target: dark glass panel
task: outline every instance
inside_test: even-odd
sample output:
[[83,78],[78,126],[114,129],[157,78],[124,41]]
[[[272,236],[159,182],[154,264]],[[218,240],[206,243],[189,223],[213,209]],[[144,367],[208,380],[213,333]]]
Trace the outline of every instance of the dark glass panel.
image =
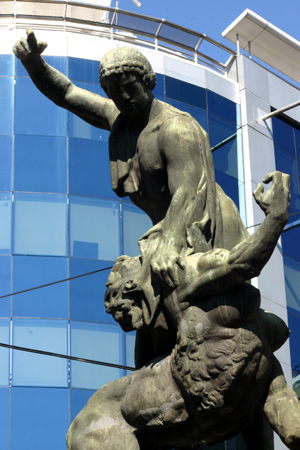
[[[291,359],[291,363],[292,369],[293,371],[300,363],[300,348],[299,344],[300,340],[300,318],[289,312],[288,315],[288,324],[291,331],[290,338]],[[299,366],[298,369],[299,371]]]
[[213,114],[208,113],[208,123],[209,121],[208,131],[211,147],[213,147],[236,133],[236,126],[233,124]]
[[300,262],[290,258],[285,255],[284,260],[284,265],[285,283],[286,291],[287,305],[297,311],[300,318],[300,299],[299,295],[300,291]]
[[274,146],[278,147],[288,153],[295,157],[295,149],[294,136],[293,127],[289,124],[279,118],[275,116],[272,119],[273,134]]
[[227,120],[236,124],[237,122],[237,105],[233,102],[211,91],[207,90],[207,94],[208,110],[209,111]]
[[75,58],[69,57],[68,60],[69,67],[69,71],[68,75],[71,80],[76,80],[94,82],[99,84],[99,61],[95,61],[86,59]]
[[165,76],[157,73],[156,76],[156,85],[154,89],[153,88],[153,93],[156,97],[160,96],[164,97],[165,95]]
[[1,443],[1,447],[4,449],[2,450],[9,449],[9,433],[10,429],[9,425],[10,421],[10,389],[8,388],[1,388],[0,391],[0,427]]
[[79,258],[104,260],[113,261],[120,255],[121,248],[120,247],[120,202],[107,200],[92,199],[81,197],[70,197],[70,256]]
[[12,169],[13,147],[13,137],[9,135],[1,135],[0,138],[0,191],[12,191]]
[[141,31],[139,32],[155,35],[156,32],[159,26],[159,23],[151,21],[146,18],[135,17],[130,15],[126,15],[119,12],[116,16],[114,23],[116,25],[119,27],[129,29],[132,33],[132,30]]
[[[116,323],[110,314],[107,314],[104,305],[104,295],[106,288],[105,284],[111,269],[78,278],[70,281],[70,319],[99,322]],[[112,266],[112,261],[95,261],[70,258],[70,277],[72,277]]]
[[109,161],[108,147],[107,143],[102,142],[90,141],[82,139],[75,139],[69,138],[69,184],[70,194],[77,195],[107,198],[117,198],[116,194],[112,191],[111,183]]
[[[67,75],[67,57],[57,56],[51,56],[45,55],[47,56],[43,56],[46,62],[53,67],[61,72],[65,75]],[[16,75],[19,76],[28,76],[28,72],[27,71],[21,62],[18,58],[14,58],[16,59]]]
[[237,147],[237,140],[235,137],[234,139],[223,145],[213,152],[213,157],[214,161],[215,169],[226,174],[238,179],[238,170]]
[[288,256],[297,260],[300,261],[300,244],[299,246],[300,238],[300,226],[296,227],[283,232],[281,236],[282,238],[282,243],[283,253]]
[[67,136],[67,111],[56,105],[48,99],[41,93],[38,90],[29,78],[16,78],[15,120],[15,134],[52,135],[59,136]]
[[0,134],[13,134],[13,123],[14,101],[14,81],[13,77],[0,77],[0,96],[1,100],[0,113],[1,118],[0,123]]
[[201,38],[183,30],[180,30],[168,25],[164,24],[163,24],[160,31],[158,36],[189,47],[195,48],[200,39]]
[[10,450],[30,449],[57,450],[66,450],[65,437],[69,424],[69,393],[68,389],[24,388],[13,387],[11,395],[11,407],[12,411],[11,418],[11,445]]
[[296,156],[299,161],[300,159],[300,130],[295,128],[294,131],[295,136],[296,152]]
[[[65,282],[31,291],[14,296],[12,301],[13,309],[13,316],[24,317],[61,318],[68,318],[68,283]],[[66,258],[27,256],[14,256],[13,261],[13,293],[68,278],[68,262]]]
[[216,182],[221,186],[226,194],[233,200],[237,207],[238,209],[239,207],[239,199],[238,180],[217,170],[216,169],[215,174]]
[[[67,360],[65,359],[22,351],[13,350],[12,371],[12,384],[22,386],[46,386],[67,387],[68,383],[68,367]],[[24,319],[13,319],[13,345],[18,346],[66,355],[68,351],[68,322],[64,320]]]
[[197,108],[206,109],[206,91],[202,88],[167,76],[165,77],[166,89],[166,97],[171,98],[169,99],[177,100],[190,105],[196,106]]
[[70,418],[71,422],[73,421],[78,414],[85,406],[90,397],[95,393],[95,390],[91,390],[83,389],[85,390],[77,389],[71,389],[70,392]]
[[5,55],[0,55],[0,76],[13,76],[14,74],[14,55],[12,54],[7,54]]
[[40,255],[55,256],[67,256],[67,200],[66,196],[56,194],[51,195],[43,194],[23,194],[19,193],[15,194],[14,211],[14,254]]
[[166,101],[169,104],[173,106],[181,111],[189,113],[203,128],[206,132],[208,128],[207,123],[207,111],[184,103],[173,100],[167,98]]
[[275,153],[276,169],[281,171],[281,172],[289,174],[291,178],[290,182],[291,184],[291,206],[299,211],[300,209],[299,187],[298,176],[297,160],[288,153],[282,151],[275,146]]
[[39,192],[67,193],[67,139],[60,137],[15,135],[15,161],[14,188],[16,191]]

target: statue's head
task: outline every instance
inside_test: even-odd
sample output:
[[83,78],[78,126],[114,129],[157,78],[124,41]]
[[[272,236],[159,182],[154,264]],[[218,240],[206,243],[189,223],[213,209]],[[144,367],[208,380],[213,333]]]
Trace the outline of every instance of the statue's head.
[[144,55],[138,50],[132,47],[119,47],[110,51],[104,55],[101,61],[99,72],[100,83],[105,92],[106,90],[106,80],[110,78],[113,75],[124,74],[124,73],[137,75],[147,88],[152,91],[154,89],[156,82],[156,75],[152,68],[150,63]]
[[143,291],[141,287],[138,283],[138,276],[141,269],[140,257],[136,257],[132,258],[128,256],[121,256],[116,261],[108,279],[107,288],[105,295],[105,305],[107,313],[111,314],[120,325],[124,331],[139,330],[143,325],[142,300]]

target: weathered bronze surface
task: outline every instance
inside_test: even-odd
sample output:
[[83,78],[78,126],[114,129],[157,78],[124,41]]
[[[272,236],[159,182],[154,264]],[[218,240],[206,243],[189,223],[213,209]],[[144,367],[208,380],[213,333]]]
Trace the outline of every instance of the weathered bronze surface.
[[297,396],[287,385],[279,363],[273,354],[288,338],[289,330],[281,319],[260,309],[260,292],[246,281],[258,275],[269,259],[287,221],[289,204],[289,176],[276,172],[267,175],[264,181],[273,185],[266,193],[260,183],[254,194],[255,200],[266,215],[265,220],[253,235],[249,236],[242,223],[236,207],[215,182],[213,162],[207,134],[191,116],[155,99],[152,93],[156,78],[149,61],[134,48],[118,48],[103,56],[100,69],[100,80],[109,100],[77,87],[67,78],[46,63],[40,55],[48,44],[38,42],[32,31],[28,29],[27,36],[15,45],[14,52],[24,65],[36,86],[49,98],[93,125],[111,131],[109,144],[112,187],[120,197],[127,196],[151,218],[153,226],[139,241],[141,256],[133,258],[123,256],[118,258],[109,277],[104,305],[125,331],[137,330],[135,356],[137,370],[132,374],[103,386],[89,401],[70,427],[67,438],[68,450],[183,449],[200,448],[201,444],[215,444],[242,432],[248,450],[273,450],[271,426],[291,450],[300,449],[300,408]]

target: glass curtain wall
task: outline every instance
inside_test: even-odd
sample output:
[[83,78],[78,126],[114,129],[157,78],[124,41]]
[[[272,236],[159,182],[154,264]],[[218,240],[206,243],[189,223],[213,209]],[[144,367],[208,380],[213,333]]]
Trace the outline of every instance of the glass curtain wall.
[[[1,55],[0,60],[0,93],[1,97],[0,146],[0,297],[0,342],[39,350],[129,366],[133,366],[134,333],[125,334],[104,310],[103,299],[108,270],[61,283],[9,296],[13,292],[25,291],[31,288],[110,267],[120,254],[135,255],[139,253],[137,240],[151,225],[150,220],[127,199],[121,200],[111,191],[108,152],[108,132],[91,127],[72,114],[56,106],[39,93],[19,61],[12,55]],[[65,450],[64,440],[68,426],[96,389],[105,383],[126,374],[125,370],[8,349],[0,347],[0,448],[11,450],[39,448]],[[160,100],[166,101],[194,116],[209,133],[216,167],[216,179],[239,206],[239,186],[242,181],[238,167],[238,140],[237,135],[239,110],[236,104],[210,91],[159,74],[155,93]],[[76,85],[102,95],[98,80],[99,62],[67,57],[46,57],[47,61],[70,78]]]

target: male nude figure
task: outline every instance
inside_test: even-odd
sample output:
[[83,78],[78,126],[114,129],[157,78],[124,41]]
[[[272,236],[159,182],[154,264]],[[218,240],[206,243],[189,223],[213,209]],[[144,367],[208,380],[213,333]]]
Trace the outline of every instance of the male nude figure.
[[13,50],[16,55],[22,62],[39,90],[58,105],[67,109],[94,126],[111,131],[109,146],[112,181],[112,187],[119,196],[129,195],[130,199],[150,217],[154,225],[163,221],[160,231],[160,242],[151,259],[152,270],[164,284],[173,287],[178,285],[178,271],[184,269],[184,255],[196,252],[210,250],[215,247],[230,249],[244,238],[247,234],[234,204],[215,183],[213,162],[207,134],[191,116],[155,99],[152,92],[155,85],[156,76],[148,60],[135,48],[118,48],[111,51],[102,58],[100,69],[100,81],[109,99],[76,87],[69,79],[46,63],[41,56],[47,44],[37,41],[33,32],[28,29],[27,37],[17,42]]
[[248,450],[272,450],[272,436],[264,426],[266,419],[290,450],[300,449],[300,405],[296,394],[287,385],[279,363],[273,354],[287,339],[289,332],[283,321],[274,315],[259,309],[260,301],[259,291],[244,281],[258,275],[270,257],[288,218],[289,196],[289,176],[276,172],[267,176],[264,181],[273,183],[272,188],[264,194],[261,184],[254,194],[257,202],[266,214],[265,220],[255,233],[229,251],[224,249],[214,249],[208,252],[193,254],[185,258],[185,271],[179,272],[180,279],[178,288],[167,290],[152,280],[145,280],[141,266],[145,264],[140,258],[119,257],[109,277],[106,298],[106,306],[125,330],[135,329],[148,334],[155,323],[148,325],[143,321],[143,304],[152,294],[153,300],[159,290],[164,290],[162,311],[173,324],[177,332],[173,346],[168,355],[158,357],[130,375],[107,384],[94,395],[70,427],[67,438],[68,450],[106,450],[121,449],[142,450],[191,448],[203,444],[211,445],[229,438],[242,431]]

